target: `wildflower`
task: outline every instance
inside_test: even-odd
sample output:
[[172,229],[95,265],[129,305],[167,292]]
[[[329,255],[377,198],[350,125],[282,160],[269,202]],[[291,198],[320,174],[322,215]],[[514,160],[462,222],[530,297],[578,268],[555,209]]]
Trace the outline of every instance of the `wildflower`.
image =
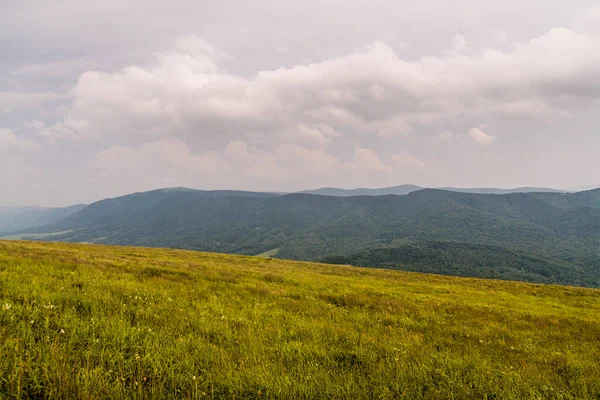
[[12,306],[10,304],[6,303],[2,306],[3,311],[4,310],[9,310]]
[[196,380],[196,376],[195,375],[191,378],[194,380]]
[[60,333],[62,334],[66,334],[65,333],[64,329],[60,329]]

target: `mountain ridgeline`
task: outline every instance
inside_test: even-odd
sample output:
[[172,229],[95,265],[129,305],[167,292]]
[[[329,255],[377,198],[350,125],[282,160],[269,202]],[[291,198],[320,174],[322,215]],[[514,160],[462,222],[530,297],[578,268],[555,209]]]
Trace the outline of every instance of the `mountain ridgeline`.
[[[426,188],[414,185],[399,185],[389,187],[373,189],[369,188],[346,189],[327,187],[314,190],[310,190],[299,192],[300,193],[342,197],[361,196],[403,195]],[[541,192],[560,193],[565,193],[564,191],[550,188],[532,187],[522,187],[510,189],[490,188],[465,188],[444,187],[436,189],[465,193],[494,194],[527,193]]]
[[418,190],[405,195],[339,197],[307,194],[279,194],[226,191],[203,191],[184,189],[163,189],[99,201],[51,224],[26,231],[26,235],[55,232],[48,240],[188,249],[249,255],[272,254],[279,258],[349,264],[445,274],[600,287],[600,190],[572,193],[515,193],[499,195],[464,193],[431,189]]

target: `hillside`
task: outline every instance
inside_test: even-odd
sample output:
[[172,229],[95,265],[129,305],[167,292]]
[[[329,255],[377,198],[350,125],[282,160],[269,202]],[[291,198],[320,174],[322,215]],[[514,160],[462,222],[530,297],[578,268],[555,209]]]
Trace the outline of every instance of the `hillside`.
[[86,205],[74,205],[74,206],[55,208],[31,207],[0,207],[0,235],[45,225],[53,223],[65,217],[73,214],[83,209]]
[[355,253],[348,256],[330,256],[321,261],[328,263],[401,270],[459,276],[510,280],[541,283],[559,283],[574,285],[582,285],[589,284],[594,282],[583,269],[569,263],[495,246],[479,244],[446,242],[408,242],[394,247],[374,248]]
[[[533,281],[598,286],[600,281],[600,190],[572,194],[550,193],[519,193],[504,195],[475,194],[426,189],[403,196],[373,196],[341,197],[295,194],[285,196],[244,193],[165,190],[141,193],[97,202],[70,216],[50,225],[28,231],[33,239],[36,233],[58,232],[49,239],[62,241],[177,248],[254,255],[269,252],[279,258],[316,261],[333,256],[348,256],[371,249],[395,247],[402,242],[450,242],[490,246],[526,256],[518,259],[526,263],[510,266],[512,270],[537,270],[541,264],[536,260],[541,259],[549,267]],[[473,262],[460,268],[468,276],[521,278],[528,274],[484,273],[474,257]]]
[[596,398],[600,393],[600,294],[598,290],[471,279],[174,250],[45,243],[0,241],[0,377],[0,397],[29,398],[338,398],[400,398],[413,399],[474,398],[523,399]]

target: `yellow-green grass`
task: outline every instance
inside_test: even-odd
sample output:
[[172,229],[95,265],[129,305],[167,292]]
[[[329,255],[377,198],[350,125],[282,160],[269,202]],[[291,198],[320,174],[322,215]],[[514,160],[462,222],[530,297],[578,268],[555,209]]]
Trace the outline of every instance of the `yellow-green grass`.
[[269,257],[273,257],[278,253],[279,249],[280,248],[274,248],[276,249],[272,249],[257,255],[257,257],[263,257],[267,258]]
[[46,239],[50,240],[53,237],[72,232],[74,230],[69,230],[67,231],[58,232],[50,233],[35,233],[17,234],[4,236],[0,236],[0,240],[16,240],[39,239]]
[[541,399],[600,398],[600,290],[460,278],[185,251],[69,244],[8,241],[0,243],[0,398],[272,398]]

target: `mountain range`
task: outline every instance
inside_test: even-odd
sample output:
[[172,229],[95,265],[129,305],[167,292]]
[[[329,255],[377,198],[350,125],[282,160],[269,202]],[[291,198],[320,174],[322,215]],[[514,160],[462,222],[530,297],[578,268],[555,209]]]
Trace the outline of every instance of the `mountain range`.
[[[298,193],[345,197],[356,196],[370,196],[393,195],[403,195],[426,188],[414,185],[400,185],[375,189],[366,188],[346,189],[328,187],[312,190],[303,191]],[[444,190],[465,193],[496,194],[524,193],[543,192],[565,193],[565,191],[551,188],[531,187],[522,187],[511,189],[489,188],[467,188],[441,187],[440,190]]]
[[34,207],[0,207],[0,234],[7,234],[11,232],[19,231],[38,226],[47,225],[59,220],[64,217],[74,214],[86,206],[81,204],[67,207],[54,208]]
[[[84,208],[85,203],[66,207],[57,207],[17,206],[9,207],[0,205],[0,235],[6,235],[13,232],[19,232],[31,228],[51,224]],[[366,188],[348,189],[334,188],[330,187],[298,192],[299,193],[341,197],[362,196],[403,195],[425,188],[414,185],[399,185],[390,187],[372,189]],[[549,192],[564,193],[564,191],[548,188],[526,187],[511,189],[483,188],[455,188],[449,187],[440,189],[458,192],[473,193],[503,194],[514,193]],[[254,192],[230,190],[217,190],[215,191],[204,191],[207,195],[216,196],[229,195],[233,196],[268,197],[287,194],[279,192]],[[162,190],[178,191],[183,192],[197,190],[179,187]]]
[[263,254],[281,258],[400,269],[446,274],[592,286],[600,286],[600,190],[573,193],[535,192],[531,193],[481,194],[432,189],[423,189],[400,195],[337,197],[302,193],[283,195],[272,193],[228,191],[208,191],[174,188],[140,193],[99,201],[43,226],[24,230],[20,237],[24,238],[108,244],[177,248],[252,255]]

